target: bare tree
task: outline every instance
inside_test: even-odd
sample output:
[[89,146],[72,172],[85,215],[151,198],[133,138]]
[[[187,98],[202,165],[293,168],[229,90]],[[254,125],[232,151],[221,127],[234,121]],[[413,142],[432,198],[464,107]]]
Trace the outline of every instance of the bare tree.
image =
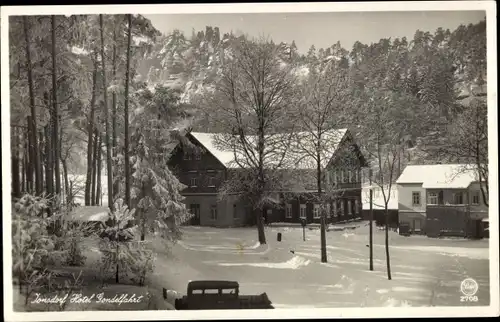
[[297,162],[302,164],[309,168],[316,169],[316,185],[317,189],[316,202],[321,205],[320,209],[321,235],[321,262],[327,262],[326,241],[326,230],[327,210],[325,206],[329,193],[325,193],[330,186],[325,181],[325,168],[332,157],[333,152],[345,133],[334,130],[340,127],[340,117],[347,107],[349,100],[349,78],[347,69],[341,68],[336,60],[328,60],[311,66],[308,70],[308,74],[298,87],[300,100],[295,115],[296,124],[305,131],[295,133],[292,148],[297,156]]
[[388,279],[392,279],[391,275],[389,245],[389,216],[388,205],[393,194],[394,184],[397,178],[398,164],[399,156],[406,145],[409,135],[418,125],[409,116],[413,107],[418,106],[418,102],[413,98],[402,93],[396,93],[375,88],[366,87],[365,105],[369,113],[364,117],[359,134],[363,151],[370,161],[373,172],[372,182],[370,187],[375,186],[382,195],[385,213],[385,243]]
[[464,110],[450,126],[450,140],[445,148],[450,161],[455,162],[466,163],[457,171],[474,171],[479,182],[483,201],[486,206],[489,206],[489,182],[488,177],[489,173],[488,168],[488,147],[487,104],[482,98],[473,98],[470,103],[470,106]]
[[[41,195],[42,191],[41,178],[42,174],[40,157],[40,153],[37,142],[37,120],[38,116],[35,104],[35,99],[34,84],[32,72],[30,33],[30,28],[27,16],[23,16],[23,21],[26,56],[26,65],[30,103],[30,108],[31,114],[28,118],[28,126],[29,144],[30,166],[34,166],[35,178],[35,190],[37,195]],[[32,176],[29,168],[28,170],[29,180],[33,182]]]
[[105,52],[104,31],[104,27],[103,16],[102,13],[99,17],[100,27],[101,49],[101,58],[103,73],[103,92],[105,124],[105,139],[106,153],[107,175],[108,202],[108,206],[112,211],[114,206],[113,199],[113,184],[112,153],[111,138],[110,133],[111,135],[109,120],[109,112],[107,94],[108,90],[107,87],[108,85],[106,81],[106,63],[105,65],[106,57]]
[[56,19],[54,14],[51,17],[52,34],[51,38],[52,42],[52,74],[51,72],[52,80],[52,103],[53,107],[52,112],[53,124],[52,139],[52,143],[54,147],[54,166],[55,188],[55,194],[58,195],[61,193],[61,185],[60,164],[59,121],[59,107],[57,99],[57,79],[56,58],[57,54],[56,39]]
[[[244,178],[250,179],[244,185],[238,184],[232,186],[234,180],[223,190],[227,192],[234,189],[238,189],[234,193],[247,196],[257,214],[258,239],[261,244],[266,244],[263,219],[266,205],[270,202],[268,192],[272,190],[277,182],[273,181],[275,170],[281,168],[285,159],[287,144],[292,134],[282,134],[287,117],[287,109],[291,104],[294,93],[293,88],[297,77],[292,73],[293,67],[279,59],[279,48],[271,42],[261,39],[254,42],[241,37],[235,40],[233,52],[230,57],[226,57],[220,76],[216,83],[214,92],[204,95],[205,102],[211,107],[210,113],[217,113],[219,126],[226,133],[217,135],[215,141],[220,147],[234,152],[234,164],[241,169]],[[237,174],[233,179],[242,177]]]
[[132,20],[132,15],[128,14],[127,17],[128,24],[127,43],[126,73],[125,76],[125,87],[124,110],[124,150],[125,184],[125,204],[129,207],[131,207],[131,192],[130,163],[129,154],[130,150],[129,143],[129,94],[130,70],[131,46]]
[[91,197],[92,187],[92,172],[95,171],[93,165],[95,157],[93,144],[94,140],[93,141],[95,122],[95,107],[97,92],[97,69],[98,71],[97,53],[94,53],[93,59],[94,69],[92,75],[92,90],[90,106],[90,114],[87,121],[87,131],[88,135],[87,148],[87,170],[85,188],[85,205],[89,206],[93,204]]

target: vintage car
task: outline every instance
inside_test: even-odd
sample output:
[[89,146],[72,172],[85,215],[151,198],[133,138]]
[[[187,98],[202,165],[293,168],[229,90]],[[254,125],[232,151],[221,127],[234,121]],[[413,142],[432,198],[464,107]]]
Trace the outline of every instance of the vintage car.
[[268,298],[266,292],[259,295],[239,295],[239,284],[234,281],[211,281],[206,280],[202,281],[193,281],[188,284],[187,291],[187,295],[175,300],[175,310],[200,310],[223,309],[274,309],[271,302]]

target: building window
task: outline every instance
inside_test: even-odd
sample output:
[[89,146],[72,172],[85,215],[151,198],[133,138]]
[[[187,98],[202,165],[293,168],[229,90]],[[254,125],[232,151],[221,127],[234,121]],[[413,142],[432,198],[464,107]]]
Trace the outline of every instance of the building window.
[[458,193],[454,193],[454,199],[453,197],[454,203],[454,204],[459,205],[464,204],[463,201],[463,196],[462,192],[456,192]]
[[210,219],[213,220],[217,220],[217,207],[216,205],[212,205],[211,207],[210,214]]
[[333,206],[333,216],[336,217],[337,217],[338,213],[337,215],[338,205],[338,201],[334,201]]
[[475,205],[479,205],[480,203],[480,196],[479,191],[474,191],[472,195],[472,204]]
[[306,206],[305,204],[301,204],[300,207],[300,217],[301,219],[305,219],[306,217]]
[[326,216],[327,218],[331,216],[331,211],[330,213],[331,208],[330,207],[330,203],[327,203],[326,206]]
[[421,204],[420,192],[412,192],[412,202],[414,206],[417,206]]
[[343,216],[344,214],[344,206],[345,208],[344,203],[341,199],[340,204],[340,215]]
[[290,204],[286,204],[285,215],[286,218],[292,218],[292,205]]
[[434,192],[430,192],[428,195],[428,204],[433,205],[437,205],[438,203],[438,194]]
[[342,170],[340,170],[339,175],[340,175],[339,179],[339,183],[343,183],[345,182],[344,179],[345,179],[344,176],[344,171]]
[[233,204],[233,218],[237,218],[238,217],[237,212],[237,208],[236,204]]
[[338,182],[337,173],[336,171],[333,171],[333,183],[335,186]]
[[196,177],[192,177],[190,180],[190,187],[197,187],[198,179]]
[[184,160],[191,160],[191,154],[187,152],[184,152],[184,156],[183,154]]
[[313,213],[313,218],[317,219],[320,218],[320,205],[318,204],[314,204]]
[[358,199],[355,199],[354,202],[355,214],[359,214],[359,203]]
[[195,152],[195,159],[197,160],[201,160],[201,152],[197,152],[196,154]]
[[348,200],[347,202],[348,210],[348,215],[352,215],[352,200]]
[[347,174],[346,182],[349,183],[351,182],[351,171],[349,170],[348,169]]
[[209,177],[208,180],[208,187],[215,187],[215,178],[213,177]]

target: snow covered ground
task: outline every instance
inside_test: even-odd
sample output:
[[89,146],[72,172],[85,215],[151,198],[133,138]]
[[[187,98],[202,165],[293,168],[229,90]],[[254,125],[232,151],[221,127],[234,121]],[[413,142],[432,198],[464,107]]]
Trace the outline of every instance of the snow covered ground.
[[[158,272],[158,283],[181,294],[185,293],[187,284],[189,280],[210,279],[235,280],[239,282],[241,294],[258,294],[266,292],[276,308],[301,307],[350,307],[443,306],[484,305],[489,304],[489,278],[488,241],[462,241],[400,236],[390,231],[390,246],[392,281],[387,279],[384,239],[384,231],[374,230],[374,271],[369,271],[368,227],[360,223],[358,228],[346,231],[331,231],[327,233],[328,263],[320,263],[320,230],[306,230],[306,242],[302,241],[302,228],[266,228],[267,245],[256,244],[257,234],[256,228],[242,228],[222,229],[203,227],[185,227],[183,240],[173,247],[170,258],[159,256],[158,265],[164,269]],[[460,302],[460,283],[467,277],[473,278],[479,283],[478,302]],[[282,232],[282,242],[277,242],[277,232]]]

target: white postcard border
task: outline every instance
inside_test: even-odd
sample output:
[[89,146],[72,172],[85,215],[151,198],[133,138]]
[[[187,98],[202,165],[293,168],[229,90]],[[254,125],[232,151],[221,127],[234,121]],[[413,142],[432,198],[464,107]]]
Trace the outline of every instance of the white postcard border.
[[486,11],[487,36],[487,61],[489,152],[490,195],[489,199],[490,223],[490,258],[490,305],[481,307],[423,307],[359,308],[306,309],[250,310],[177,311],[102,311],[25,313],[13,312],[11,236],[11,182],[10,135],[9,68],[2,68],[1,75],[2,79],[1,86],[2,150],[3,232],[4,295],[5,321],[52,321],[75,320],[87,321],[100,320],[142,320],[157,319],[161,320],[198,319],[256,319],[287,318],[291,319],[343,317],[347,318],[406,317],[465,317],[499,316],[499,266],[498,247],[499,243],[498,218],[498,153],[497,94],[496,3],[491,1],[423,1],[421,2],[361,2],[339,3],[267,3],[221,4],[132,5],[58,6],[14,6],[1,8],[1,61],[3,66],[9,66],[8,49],[8,15],[77,14],[120,14],[133,12],[141,14],[224,13],[318,12],[415,11],[453,11],[482,10]]

